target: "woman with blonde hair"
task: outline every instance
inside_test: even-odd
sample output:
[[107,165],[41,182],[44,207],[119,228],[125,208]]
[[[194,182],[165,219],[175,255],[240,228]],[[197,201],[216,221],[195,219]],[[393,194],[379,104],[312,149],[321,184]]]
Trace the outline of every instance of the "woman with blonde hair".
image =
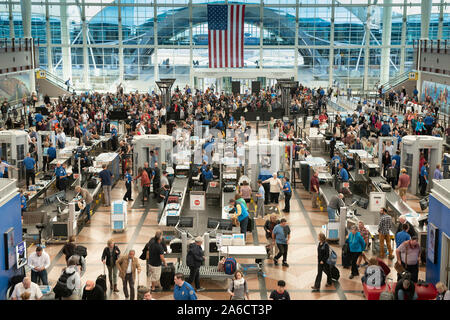
[[450,300],[450,292],[447,287],[443,282],[439,282],[436,284],[436,288],[438,293],[436,299],[437,300]]
[[230,300],[245,300],[246,297],[249,301],[249,295],[248,286],[246,280],[245,280],[242,272],[240,271],[236,271],[234,275],[234,279],[232,279],[228,292],[231,295]]

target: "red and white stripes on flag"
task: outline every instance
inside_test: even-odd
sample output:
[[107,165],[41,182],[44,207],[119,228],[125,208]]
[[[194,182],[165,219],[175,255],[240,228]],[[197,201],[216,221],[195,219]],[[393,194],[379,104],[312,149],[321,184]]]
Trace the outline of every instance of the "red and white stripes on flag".
[[244,25],[245,5],[228,5],[227,30],[208,30],[209,68],[239,68],[244,67]]

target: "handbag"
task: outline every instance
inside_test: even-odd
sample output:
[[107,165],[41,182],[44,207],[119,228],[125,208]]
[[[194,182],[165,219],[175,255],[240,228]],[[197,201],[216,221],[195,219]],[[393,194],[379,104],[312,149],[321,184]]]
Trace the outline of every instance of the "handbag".
[[[402,274],[406,271],[405,267],[400,263],[402,262],[397,261],[396,263],[395,261],[394,267],[396,271],[400,274]],[[406,247],[405,260],[405,265],[407,261],[407,245]]]

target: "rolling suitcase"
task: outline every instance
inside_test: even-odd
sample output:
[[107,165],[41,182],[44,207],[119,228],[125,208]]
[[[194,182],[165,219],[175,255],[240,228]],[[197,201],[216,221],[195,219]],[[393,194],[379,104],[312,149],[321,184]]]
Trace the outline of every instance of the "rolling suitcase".
[[347,243],[346,242],[343,246],[342,251],[342,264],[343,268],[349,268],[351,265],[350,252],[349,247]]
[[[384,300],[382,299],[381,298],[381,294],[385,292],[390,294],[393,294],[390,292],[385,290],[387,285],[382,285],[384,286],[378,287],[368,286],[367,284],[363,282],[363,291],[365,296],[367,300]],[[387,295],[385,300],[393,300],[391,299],[387,299]]]
[[106,300],[107,286],[107,278],[105,270],[105,265],[103,265],[103,274],[99,275],[97,278],[95,283],[103,289],[104,295],[105,300]]
[[336,266],[330,266],[330,268],[331,278],[336,281],[338,281],[340,277],[340,273]]
[[415,292],[417,293],[418,299],[419,300],[435,300],[435,299],[437,295],[437,290],[435,286],[431,283],[427,283],[420,281],[415,284]]
[[168,291],[172,289],[171,288],[174,282],[175,271],[175,267],[173,263],[168,263],[167,266],[162,266],[160,281],[160,283],[164,291]]
[[139,282],[140,282],[140,278],[138,274],[138,278],[137,295],[137,300],[143,300],[144,298],[145,293],[149,291],[148,287],[140,285]]

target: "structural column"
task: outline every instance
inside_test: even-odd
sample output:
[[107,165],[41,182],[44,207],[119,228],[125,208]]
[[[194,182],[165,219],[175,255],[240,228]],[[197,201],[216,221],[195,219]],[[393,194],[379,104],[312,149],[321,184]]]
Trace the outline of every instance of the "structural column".
[[406,41],[407,21],[407,0],[404,0],[403,12],[402,23],[401,43],[400,56],[400,74],[403,74],[405,71],[404,64],[405,66],[406,56]]
[[438,27],[438,32],[437,39],[443,40],[443,30],[444,12],[444,0],[441,0],[440,5],[440,11]]
[[12,0],[9,0],[9,22],[10,34],[10,38],[15,38],[14,21],[12,6]]
[[193,11],[192,4],[192,0],[189,0],[189,47],[190,59],[189,63],[190,67],[189,80],[189,86],[193,91],[195,84],[194,84],[193,63],[193,44],[192,40],[193,36],[193,20],[192,9]]
[[[32,36],[31,31],[31,13],[32,9],[31,0],[22,0],[21,2],[21,6],[22,22],[24,38],[29,40]],[[31,71],[27,71],[29,75],[30,85],[30,91],[33,92],[36,90],[35,82],[34,61],[31,61],[32,67]],[[32,46],[33,53],[32,58],[36,54],[34,51],[34,47]]]
[[158,81],[159,79],[159,72],[158,53],[158,33],[157,28],[158,30],[157,15],[157,1],[155,0],[154,3],[154,81]]
[[83,48],[83,71],[84,75],[83,79],[84,83],[84,88],[89,90],[90,86],[89,65],[88,46],[88,34],[86,18],[85,5],[85,0],[83,0],[82,4],[81,13],[82,26]]
[[429,26],[431,18],[432,2],[432,0],[422,0],[421,3],[421,39],[429,39]]
[[390,54],[391,37],[392,25],[392,0],[384,0],[383,15],[383,19],[382,42],[381,54],[380,75],[380,83],[383,84],[389,81]]
[[72,81],[72,71],[71,54],[70,41],[68,24],[67,9],[67,0],[60,0],[60,8],[61,30],[61,37],[62,53],[63,75],[63,80],[65,81],[70,78]]
[[296,11],[295,30],[295,40],[294,38],[295,43],[294,62],[294,79],[297,80],[298,80],[298,61],[299,51],[298,47],[299,27],[299,0],[297,0],[296,3]]
[[48,0],[46,0],[45,4],[46,16],[46,32],[47,60],[47,67],[48,71],[53,72],[52,48],[51,44],[52,42],[51,31],[50,16],[49,9]]
[[21,3],[22,24],[23,30],[24,38],[31,38],[31,12],[32,8],[31,5],[31,0],[22,0]]
[[258,65],[261,70],[264,66],[263,59],[263,51],[264,31],[264,0],[261,0],[260,3],[260,13],[259,28],[260,32],[259,55],[259,61]]
[[365,25],[365,44],[364,65],[364,73],[363,90],[365,93],[369,90],[368,85],[369,66],[370,52],[370,47],[369,49],[370,41],[370,22],[371,16],[369,7],[372,1],[368,1],[367,13],[367,17]]
[[124,79],[124,65],[123,46],[123,40],[122,21],[122,17],[121,15],[122,11],[121,0],[118,0],[118,43],[119,49],[118,47],[119,69],[119,83],[123,83]]
[[331,18],[330,39],[329,60],[329,87],[332,87],[333,83],[333,78],[334,58],[334,40],[335,20],[335,0],[332,1],[331,14]]

